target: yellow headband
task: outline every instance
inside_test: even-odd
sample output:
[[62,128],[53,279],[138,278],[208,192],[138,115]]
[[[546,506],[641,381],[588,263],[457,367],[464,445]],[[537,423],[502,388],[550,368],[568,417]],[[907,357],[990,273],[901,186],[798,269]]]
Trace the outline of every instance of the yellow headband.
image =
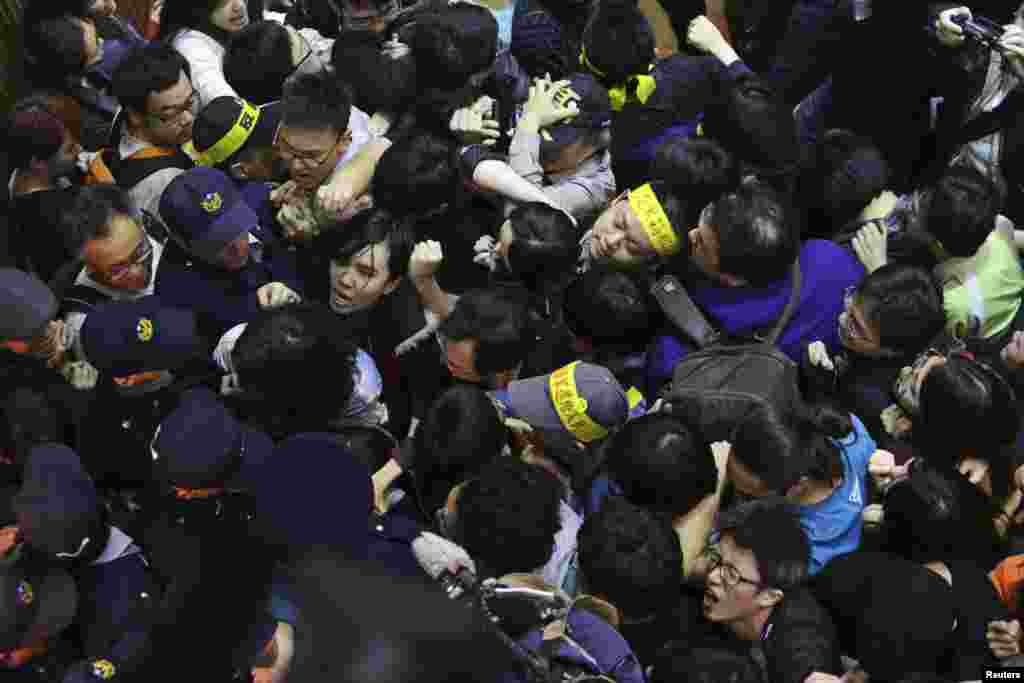
[[237,152],[247,141],[254,130],[260,115],[260,110],[243,100],[239,100],[242,105],[242,111],[230,131],[207,150],[199,155],[197,163],[204,166],[217,166]]
[[602,439],[608,435],[608,431],[602,426],[590,418],[587,412],[588,404],[586,400],[580,396],[575,380],[574,373],[579,360],[559,369],[550,375],[549,388],[552,402],[562,424],[579,440],[586,443]]
[[680,249],[680,241],[660,202],[654,193],[649,182],[634,190],[630,191],[628,196],[630,205],[638,217],[644,230],[656,252],[662,256],[670,256],[677,253]]

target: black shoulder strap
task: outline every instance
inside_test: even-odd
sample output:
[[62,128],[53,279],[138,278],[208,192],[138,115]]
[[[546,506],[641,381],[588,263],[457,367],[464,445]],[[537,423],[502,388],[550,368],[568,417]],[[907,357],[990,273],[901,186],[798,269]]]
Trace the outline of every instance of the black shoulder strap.
[[[698,348],[704,348],[721,340],[723,336],[694,302],[684,287],[674,276],[666,275],[659,279],[653,286],[651,291],[668,319],[691,342]],[[792,284],[790,296],[780,318],[770,327],[765,330],[755,331],[754,338],[765,343],[776,344],[792,317],[799,302],[802,283],[802,273],[798,257],[791,268]]]
[[120,159],[116,153],[111,155],[113,164],[108,166],[118,185],[128,190],[150,175],[166,168],[175,168],[183,170],[188,170],[194,166],[194,162],[181,150],[175,150],[166,154],[141,158],[135,158],[131,157]]
[[[795,260],[791,269],[792,277],[792,287],[789,299],[785,307],[781,316],[769,333],[763,340],[767,343],[775,345],[778,341],[794,314],[799,301],[802,283],[802,274],[798,255]],[[760,338],[758,334],[754,336]]]
[[963,126],[958,137],[958,144],[965,144],[989,135],[1013,124],[1024,109],[1024,94],[1015,91],[1008,96],[1004,102],[990,112],[983,112]]
[[689,341],[699,348],[703,348],[718,341],[720,334],[692,299],[682,284],[672,275],[665,275],[656,281],[652,287],[651,292],[659,304],[666,317]]
[[63,312],[72,312],[90,310],[100,304],[111,300],[109,296],[93,288],[83,285],[73,284],[66,292],[63,298],[61,307]]

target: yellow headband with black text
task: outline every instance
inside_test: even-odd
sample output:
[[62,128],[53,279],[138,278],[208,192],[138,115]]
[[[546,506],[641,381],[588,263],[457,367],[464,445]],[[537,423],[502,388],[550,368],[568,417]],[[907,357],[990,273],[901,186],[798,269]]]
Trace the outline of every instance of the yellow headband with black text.
[[577,361],[558,369],[550,375],[549,382],[550,397],[557,414],[564,427],[580,441],[586,443],[605,438],[608,434],[608,430],[587,415],[588,403],[579,393],[575,380],[575,369],[579,362]]
[[630,206],[638,218],[655,251],[661,256],[670,256],[679,252],[681,247],[679,238],[674,229],[662,205],[655,194],[649,182],[639,188],[630,191],[628,197]]
[[229,158],[245,145],[255,128],[260,115],[260,110],[243,100],[237,100],[242,104],[242,109],[237,119],[228,133],[208,149],[198,155],[197,164],[205,166],[217,166]]

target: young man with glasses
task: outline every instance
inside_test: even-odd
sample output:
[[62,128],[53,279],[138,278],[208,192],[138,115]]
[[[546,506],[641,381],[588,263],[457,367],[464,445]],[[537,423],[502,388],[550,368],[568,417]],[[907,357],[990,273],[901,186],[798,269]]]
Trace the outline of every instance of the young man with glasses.
[[373,139],[368,127],[370,117],[353,106],[347,89],[334,77],[320,73],[300,75],[293,81],[281,103],[281,122],[272,141],[275,155],[287,168],[291,180],[271,195],[271,201],[282,209],[277,215],[286,238],[303,241],[315,236],[325,224],[352,214],[370,205],[369,198],[365,196],[379,159],[391,144],[386,138]]
[[835,629],[829,617],[807,589],[802,586],[808,575],[810,545],[795,510],[780,498],[767,498],[743,504],[723,514],[705,552],[707,572],[702,612],[708,621],[724,626],[739,640],[759,645],[764,657],[768,680],[780,683],[806,683],[817,672],[835,674],[842,672]]
[[129,191],[134,208],[156,215],[163,191],[175,177],[195,165],[181,147],[191,139],[198,96],[191,83],[188,65],[184,58],[169,46],[154,44],[132,52],[113,75],[112,90],[124,109],[122,116],[124,123],[118,148],[104,152],[100,157],[109,170],[110,179]]

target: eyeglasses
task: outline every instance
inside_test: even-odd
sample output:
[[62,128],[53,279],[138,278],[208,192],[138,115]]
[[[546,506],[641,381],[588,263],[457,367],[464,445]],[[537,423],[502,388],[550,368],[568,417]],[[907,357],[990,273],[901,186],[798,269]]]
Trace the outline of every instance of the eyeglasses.
[[112,266],[107,270],[106,275],[110,281],[118,281],[128,275],[132,268],[146,261],[153,253],[153,248],[149,238],[144,235],[139,243],[130,256],[128,261]]
[[709,559],[708,570],[708,577],[716,570],[720,570],[723,582],[727,588],[731,589],[736,587],[741,583],[747,583],[760,590],[764,586],[761,582],[750,579],[742,575],[739,569],[732,564],[725,561],[718,549],[717,544],[712,543],[705,548],[703,554]]
[[198,92],[193,89],[185,102],[177,107],[165,109],[171,113],[159,114],[148,114],[149,117],[156,120],[165,125],[169,125],[181,120],[185,113],[189,113],[195,115],[198,107],[199,97]]
[[318,167],[326,162],[334,150],[341,141],[347,131],[339,133],[333,144],[324,152],[320,153],[314,152],[299,152],[289,145],[281,134],[281,126],[279,125],[272,144],[275,151],[282,161],[287,164],[294,163],[298,166],[309,169]]
[[875,344],[874,340],[870,336],[868,331],[856,316],[853,315],[852,308],[857,301],[859,294],[857,286],[849,286],[844,292],[844,309],[846,314],[844,317],[844,326],[845,332],[850,340],[870,344]]

